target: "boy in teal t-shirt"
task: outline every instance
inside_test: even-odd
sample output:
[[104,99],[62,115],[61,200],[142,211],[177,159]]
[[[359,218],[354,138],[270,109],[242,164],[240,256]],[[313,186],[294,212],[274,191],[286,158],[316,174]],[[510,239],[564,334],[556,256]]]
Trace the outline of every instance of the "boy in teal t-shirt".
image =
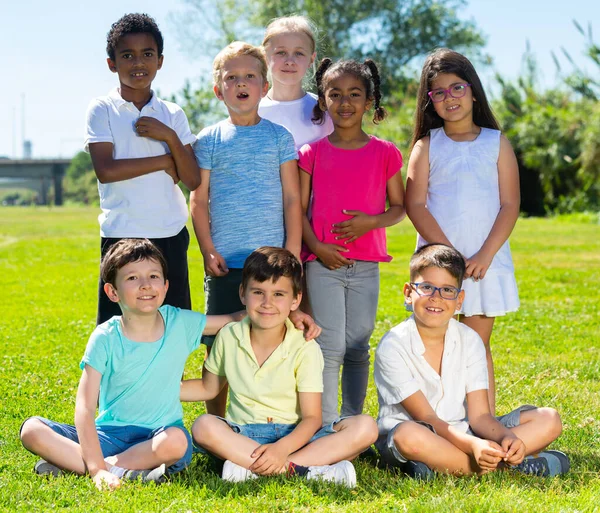
[[[190,464],[192,453],[191,437],[183,424],[183,410],[179,399],[181,378],[188,355],[199,346],[202,334],[214,334],[225,324],[243,318],[244,312],[229,315],[211,316],[162,304],[168,288],[166,261],[161,252],[148,239],[123,239],[112,247],[102,261],[101,271],[107,296],[119,305],[123,313],[98,326],[91,335],[81,362],[82,374],[77,394],[75,413],[75,426],[58,423],[39,417],[28,418],[22,425],[20,435],[23,444],[27,449],[43,458],[34,467],[39,474],[60,474],[62,469],[81,474],[89,473],[97,487],[118,488],[121,478],[161,482],[166,473],[178,472]],[[93,420],[98,403],[98,417]]]

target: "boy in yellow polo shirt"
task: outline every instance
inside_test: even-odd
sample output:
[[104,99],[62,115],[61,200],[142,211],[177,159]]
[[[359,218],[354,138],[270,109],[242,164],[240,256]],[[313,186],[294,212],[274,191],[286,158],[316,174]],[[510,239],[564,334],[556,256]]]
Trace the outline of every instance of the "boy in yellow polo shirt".
[[306,342],[301,331],[297,330],[288,319],[289,313],[298,308],[301,300],[301,263],[288,251],[282,248],[264,247],[253,252],[245,261],[239,294],[248,314],[243,321],[227,325],[219,332],[205,366],[203,379],[183,381],[181,389],[181,401],[205,401],[213,398],[229,382],[230,402],[225,419],[209,414],[202,415],[195,422],[192,429],[194,443],[225,461],[222,476],[224,480],[238,482],[259,476],[285,473],[331,481],[351,487],[356,485],[356,474],[350,461],[376,441],[378,433],[374,420],[365,414],[336,420],[330,425],[322,427],[321,406],[323,360],[319,345],[313,341]]

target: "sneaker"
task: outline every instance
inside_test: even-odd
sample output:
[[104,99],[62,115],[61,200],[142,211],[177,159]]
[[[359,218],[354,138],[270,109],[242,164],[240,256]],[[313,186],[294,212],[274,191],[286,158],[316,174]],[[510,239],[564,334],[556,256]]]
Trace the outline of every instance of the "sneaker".
[[337,484],[342,484],[350,488],[354,488],[357,482],[355,470],[351,462],[346,460],[330,465],[316,466],[310,466],[306,476],[308,480],[312,480],[316,479],[320,480],[333,482]]
[[51,475],[55,477],[63,476],[63,470],[56,466],[46,461],[46,460],[41,459],[34,465],[34,472],[39,475]]
[[154,482],[158,484],[163,483],[166,479],[166,465],[163,463],[158,467],[148,470],[127,470],[123,475],[123,479],[130,480],[136,480],[140,477],[143,483]]
[[229,460],[226,460],[223,466],[222,479],[229,482],[234,482],[234,483],[246,481],[250,479],[257,479],[259,476],[255,474],[248,469],[236,464]]
[[400,469],[408,476],[414,479],[426,481],[433,479],[435,474],[427,465],[421,462],[408,460],[400,466]]
[[534,475],[542,477],[550,477],[566,473],[570,468],[570,462],[568,456],[561,451],[553,450],[539,452],[537,457],[529,456],[524,459],[521,463],[511,469],[530,475]]

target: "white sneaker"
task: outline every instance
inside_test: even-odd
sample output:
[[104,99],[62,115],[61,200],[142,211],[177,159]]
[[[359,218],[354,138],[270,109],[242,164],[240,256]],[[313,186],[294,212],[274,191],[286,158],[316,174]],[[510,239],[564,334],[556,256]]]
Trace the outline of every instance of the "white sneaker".
[[308,480],[316,479],[333,482],[337,484],[342,484],[350,488],[354,488],[357,482],[355,470],[351,462],[346,460],[330,465],[316,466],[310,466],[307,475]]
[[226,460],[223,466],[222,475],[222,479],[229,482],[243,482],[249,479],[255,479],[259,476],[255,474],[249,470],[229,460]]

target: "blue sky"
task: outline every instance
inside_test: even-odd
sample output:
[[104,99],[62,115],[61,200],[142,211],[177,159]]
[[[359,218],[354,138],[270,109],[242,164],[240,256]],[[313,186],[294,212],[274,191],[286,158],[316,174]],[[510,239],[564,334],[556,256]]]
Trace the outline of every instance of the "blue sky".
[[[82,146],[85,111],[90,100],[107,92],[117,84],[116,77],[106,68],[105,37],[111,23],[127,12],[147,12],[157,20],[165,37],[165,61],[155,83],[163,96],[179,91],[187,78],[193,80],[207,71],[206,62],[211,62],[213,55],[206,55],[200,47],[194,59],[181,50],[180,31],[169,14],[186,9],[184,1],[134,0],[106,0],[91,2],[68,0],[12,2],[3,8],[0,24],[0,42],[3,55],[3,78],[0,88],[0,156],[22,157],[22,97],[25,97],[25,137],[33,141],[33,157],[73,156]],[[495,69],[508,78],[516,77],[521,69],[521,59],[528,38],[540,64],[542,85],[553,85],[556,75],[550,52],[561,53],[560,48],[565,47],[582,68],[593,69],[582,56],[584,40],[571,22],[574,18],[587,28],[588,21],[600,20],[600,2],[585,0],[560,1],[556,0],[471,0],[460,16],[465,19],[473,19],[488,38],[486,52],[493,57]],[[491,70],[481,72],[485,85],[491,86]],[[600,21],[595,28],[600,31]]]

